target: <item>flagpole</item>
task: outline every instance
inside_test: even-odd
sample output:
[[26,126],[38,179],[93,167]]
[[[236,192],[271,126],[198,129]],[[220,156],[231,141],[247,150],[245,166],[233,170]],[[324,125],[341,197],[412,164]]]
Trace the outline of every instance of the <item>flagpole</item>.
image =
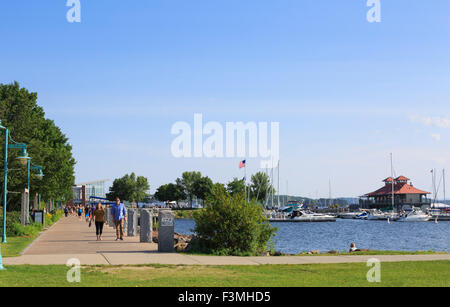
[[244,189],[245,195],[245,201],[247,201],[248,200],[247,195],[247,189],[246,180],[247,182],[246,173],[246,166],[247,164],[245,159],[244,172],[244,183],[245,191]]
[[280,161],[278,161],[278,175],[277,182],[278,180],[277,185],[278,185],[277,188],[277,201],[278,209],[280,206]]

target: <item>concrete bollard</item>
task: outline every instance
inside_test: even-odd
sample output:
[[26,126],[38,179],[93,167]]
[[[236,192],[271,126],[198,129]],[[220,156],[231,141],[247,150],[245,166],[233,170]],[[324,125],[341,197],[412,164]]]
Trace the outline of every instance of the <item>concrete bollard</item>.
[[170,253],[174,252],[174,213],[170,210],[160,210],[158,217],[158,225],[159,223],[158,232],[158,252]]
[[111,227],[115,228],[115,226],[113,217],[112,212],[112,208],[108,208],[109,213],[108,214],[108,225]]
[[123,222],[123,230],[125,236],[127,234],[128,224],[128,215],[127,213],[126,217]]
[[105,215],[104,219],[105,217],[105,221],[108,225],[109,223],[109,216],[110,212],[109,208],[106,207],[105,210]]
[[127,236],[134,237],[132,236],[137,236],[138,232],[138,213],[137,209],[128,209],[127,212],[127,218],[128,222],[127,227]]
[[147,209],[143,209],[142,211],[141,209],[140,224],[140,242],[146,242],[151,243],[152,241],[152,232],[153,228],[152,221],[152,215],[151,211]]

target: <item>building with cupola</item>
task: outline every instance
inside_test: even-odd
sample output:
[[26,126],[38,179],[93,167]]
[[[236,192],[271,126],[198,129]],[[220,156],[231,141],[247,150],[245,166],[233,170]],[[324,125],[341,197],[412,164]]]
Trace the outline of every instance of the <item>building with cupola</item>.
[[[368,193],[360,197],[360,207],[366,209],[396,210],[398,211],[406,206],[415,207],[429,206],[431,204],[431,200],[426,197],[431,193],[415,188],[410,180],[410,179],[404,176],[400,176],[396,178],[389,177],[383,180],[384,186],[374,192]],[[392,199],[394,196],[394,208],[392,208]]]

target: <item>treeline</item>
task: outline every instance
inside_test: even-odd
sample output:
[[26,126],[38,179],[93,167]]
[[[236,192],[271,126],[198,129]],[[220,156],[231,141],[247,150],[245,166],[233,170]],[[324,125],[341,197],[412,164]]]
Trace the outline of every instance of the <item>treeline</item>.
[[174,183],[170,183],[160,186],[156,191],[154,197],[160,201],[182,201],[186,200],[192,205],[193,200],[196,199],[201,200],[202,203],[211,198],[213,194],[214,187],[227,191],[231,196],[238,195],[243,195],[262,203],[273,190],[273,187],[270,182],[269,176],[263,172],[259,172],[251,176],[250,184],[246,185],[244,179],[235,178],[231,181],[225,184],[221,183],[214,183],[208,176],[202,176],[201,172],[194,172],[184,172],[181,177],[176,179]]
[[[37,180],[31,176],[30,197],[31,203],[37,192],[44,202],[52,200],[59,201],[69,201],[72,197],[72,188],[75,179],[74,172],[75,160],[72,155],[72,147],[69,143],[68,139],[58,126],[52,120],[45,118],[45,112],[37,103],[37,93],[29,92],[26,88],[21,88],[18,82],[5,85],[0,83],[0,118],[2,125],[10,130],[11,142],[27,143],[27,151],[32,160],[33,164],[42,166],[44,175],[43,180]],[[20,194],[27,186],[27,167],[20,164],[16,159],[20,154],[19,150],[9,149],[8,154],[8,198],[7,207],[8,211],[20,210]],[[4,156],[4,130],[0,130],[0,160],[3,166]],[[0,185],[3,186],[3,176],[0,176]]]

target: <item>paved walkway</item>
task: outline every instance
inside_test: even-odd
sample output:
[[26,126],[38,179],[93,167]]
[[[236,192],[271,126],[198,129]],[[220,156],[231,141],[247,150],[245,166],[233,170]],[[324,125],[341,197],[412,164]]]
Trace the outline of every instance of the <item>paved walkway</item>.
[[61,218],[61,220],[45,232],[26,249],[21,257],[9,258],[3,258],[3,264],[8,265],[20,265],[24,264],[39,265],[50,265],[54,264],[65,265],[69,259],[75,258],[79,259],[82,265],[127,265],[150,264],[199,265],[250,265],[273,264],[297,264],[365,262],[371,258],[376,258],[383,262],[414,261],[450,260],[450,255],[403,255],[385,256],[381,255],[373,256],[296,256],[262,257],[199,256],[173,253],[165,254],[157,252],[157,244],[151,243],[139,243],[139,237],[125,237],[123,241],[115,241],[115,232],[113,228],[106,225],[104,229],[103,241],[96,241],[95,226],[89,228],[85,221],[79,221],[77,217]]

